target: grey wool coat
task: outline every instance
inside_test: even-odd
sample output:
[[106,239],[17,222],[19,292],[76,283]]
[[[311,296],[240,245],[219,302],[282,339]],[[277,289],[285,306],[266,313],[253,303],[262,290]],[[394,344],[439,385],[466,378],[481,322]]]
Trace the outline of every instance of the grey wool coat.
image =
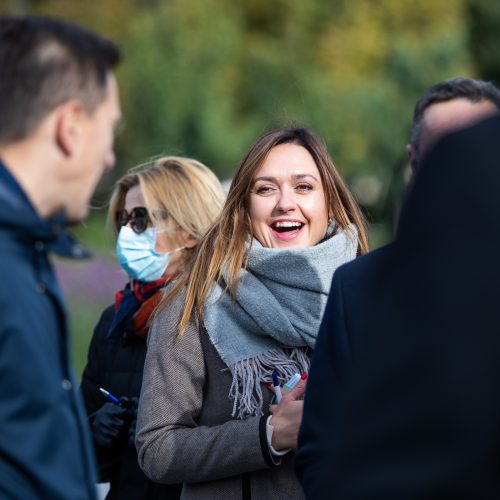
[[[292,468],[293,454],[289,453],[280,460],[271,456],[265,434],[266,417],[253,416],[241,421],[231,417],[233,403],[228,397],[232,376],[211,343],[205,329],[192,320],[182,338],[177,336],[177,327],[184,301],[184,293],[179,293],[155,319],[149,333],[147,353],[138,416],[136,442],[140,466],[151,480],[161,483],[184,483],[181,498],[190,500],[233,499],[289,500],[304,499],[303,492]],[[262,388],[266,398],[263,409],[266,413],[272,395],[266,386]]]

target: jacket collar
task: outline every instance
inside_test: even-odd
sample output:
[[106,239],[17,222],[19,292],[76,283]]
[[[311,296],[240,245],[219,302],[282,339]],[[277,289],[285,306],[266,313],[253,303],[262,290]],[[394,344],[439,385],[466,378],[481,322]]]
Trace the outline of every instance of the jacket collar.
[[0,160],[0,230],[7,230],[30,241],[38,240],[43,242],[47,251],[66,257],[75,258],[83,258],[90,257],[89,251],[67,232],[67,220],[63,211],[48,219],[43,219],[38,215],[25,192],[4,164]]

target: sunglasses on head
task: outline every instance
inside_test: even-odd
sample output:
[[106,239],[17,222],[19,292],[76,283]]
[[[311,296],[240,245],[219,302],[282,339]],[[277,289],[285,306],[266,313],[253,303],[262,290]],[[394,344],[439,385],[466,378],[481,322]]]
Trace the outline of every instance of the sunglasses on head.
[[127,226],[130,222],[131,229],[137,234],[143,233],[151,222],[147,209],[144,207],[134,207],[129,214],[126,209],[119,210],[116,214],[116,222],[118,226]]

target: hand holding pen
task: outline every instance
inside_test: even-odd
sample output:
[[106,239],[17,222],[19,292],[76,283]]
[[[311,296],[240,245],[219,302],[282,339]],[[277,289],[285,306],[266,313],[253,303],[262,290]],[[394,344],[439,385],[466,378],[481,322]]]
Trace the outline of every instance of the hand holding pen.
[[269,410],[272,417],[271,424],[274,428],[272,439],[272,445],[275,450],[280,450],[289,448],[296,449],[297,445],[298,434],[302,417],[303,407],[303,402],[301,399],[305,391],[307,380],[307,373],[303,373],[295,386],[288,391],[283,390],[280,403],[271,405]]
[[124,407],[127,411],[130,414],[134,413],[133,412],[132,408],[128,407],[127,406],[127,405],[123,403],[123,399],[129,399],[127,398],[122,398],[122,400],[119,399],[114,395],[108,391],[101,387],[99,387],[99,390],[109,401],[118,406]]
[[271,375],[272,381],[268,383],[269,388],[271,388],[275,394],[275,403],[278,404],[281,402],[282,396],[282,390],[288,392],[295,388],[298,383],[302,380],[307,380],[307,373],[305,372],[301,375],[298,373],[296,373],[281,387],[278,375],[276,371],[273,371]]
[[133,415],[132,414],[133,410],[125,406],[124,398],[120,399],[101,388],[99,389],[106,397],[110,401],[103,404],[90,418],[92,434],[96,445],[107,448],[113,448],[121,445],[126,438]]
[[109,400],[116,405],[118,405],[120,406],[121,404],[118,398],[108,391],[101,387],[99,387],[99,391]]
[[281,402],[282,396],[281,390],[280,383],[277,372],[273,371],[272,373],[272,377],[273,387],[275,395],[275,401],[277,405]]

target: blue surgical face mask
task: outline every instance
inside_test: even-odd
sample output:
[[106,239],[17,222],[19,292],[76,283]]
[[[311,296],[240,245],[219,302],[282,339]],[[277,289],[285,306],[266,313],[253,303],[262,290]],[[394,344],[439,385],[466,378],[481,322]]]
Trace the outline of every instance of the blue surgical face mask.
[[139,234],[135,233],[132,229],[126,226],[122,226],[118,235],[116,249],[119,262],[124,271],[133,279],[146,282],[152,282],[162,277],[169,264],[173,253],[181,250],[185,247],[181,247],[165,253],[160,253],[155,251],[156,240],[158,232],[156,228],[148,228],[143,232]]

